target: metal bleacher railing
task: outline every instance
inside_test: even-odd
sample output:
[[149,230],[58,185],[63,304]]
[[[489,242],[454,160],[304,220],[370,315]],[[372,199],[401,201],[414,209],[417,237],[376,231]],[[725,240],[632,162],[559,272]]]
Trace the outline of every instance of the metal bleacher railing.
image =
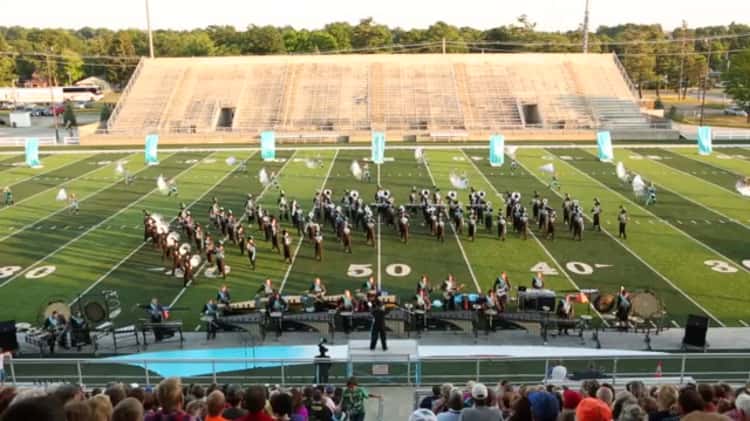
[[[145,58],[141,57],[131,77],[123,90],[121,94],[121,99],[126,97],[129,93],[138,77],[144,65]],[[109,118],[106,125],[107,128],[111,128],[115,123],[124,102],[125,101],[118,101]]]
[[[299,385],[317,383],[315,376],[317,369],[314,358],[296,359],[248,359],[150,359],[123,361],[107,359],[13,359],[6,365],[7,381],[16,384],[40,384],[60,382],[73,382],[90,386],[99,386],[115,380],[130,383],[149,385],[158,383],[162,377],[161,373],[181,373],[184,381],[202,384],[218,383]],[[516,384],[535,384],[551,382],[546,375],[559,359],[548,357],[520,357],[440,358],[389,354],[386,358],[368,359],[364,357],[327,360],[329,377],[327,382],[341,384],[350,376],[357,376],[361,384],[370,385],[401,385],[418,386],[446,383],[460,383],[472,380],[493,384],[505,379]],[[750,382],[750,353],[687,353],[683,354],[657,354],[645,356],[617,356],[565,358],[562,362],[570,375],[596,369],[612,385],[621,385],[634,379],[645,380],[650,383],[721,382],[744,384]],[[252,351],[248,348],[249,357]]]

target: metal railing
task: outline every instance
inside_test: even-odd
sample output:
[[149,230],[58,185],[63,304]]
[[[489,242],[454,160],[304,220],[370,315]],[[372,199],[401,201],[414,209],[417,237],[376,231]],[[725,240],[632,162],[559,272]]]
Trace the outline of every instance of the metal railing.
[[[114,380],[149,385],[157,383],[165,376],[177,373],[191,383],[281,384],[286,385],[318,383],[316,362],[313,358],[293,359],[265,359],[248,357],[228,359],[143,359],[126,361],[106,359],[12,359],[6,365],[7,380],[14,384],[40,384],[56,382],[71,382],[93,386],[102,385]],[[356,376],[363,385],[418,385],[472,380],[493,383],[501,379],[512,381],[517,384],[547,382],[547,374],[558,359],[549,357],[499,357],[457,358],[417,357],[406,355],[388,355],[387,360],[381,357],[375,359],[351,358],[326,360],[329,383],[343,383],[349,376]],[[662,375],[666,382],[682,383],[686,381],[744,383],[750,382],[750,353],[725,353],[697,354],[657,354],[645,356],[604,356],[565,358],[563,362],[569,373],[582,373],[593,368],[604,375],[612,385],[622,384],[635,378],[659,380]]]
[[125,87],[122,91],[120,97],[111,114],[106,124],[106,128],[111,128],[115,122],[122,106],[122,104],[127,97],[141,71],[145,61],[145,57],[141,57],[134,71]]
[[[51,136],[49,137],[37,137],[40,146],[65,145],[79,145],[79,138],[75,136],[65,136],[61,138],[61,143],[57,143],[56,138]],[[0,137],[0,146],[24,146],[27,139],[26,137]]]

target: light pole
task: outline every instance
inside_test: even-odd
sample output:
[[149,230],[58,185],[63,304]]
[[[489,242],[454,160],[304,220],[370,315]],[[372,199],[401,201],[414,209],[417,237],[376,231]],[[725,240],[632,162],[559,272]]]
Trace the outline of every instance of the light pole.
[[146,14],[147,28],[149,43],[149,52],[150,58],[154,59],[153,37],[151,28],[150,15],[149,0],[145,0]]
[[59,133],[58,135],[59,126],[54,93],[52,68],[50,62],[50,56],[53,52],[53,48],[50,46],[50,55],[47,56],[48,78],[48,83],[50,91],[50,106],[53,118],[55,129],[55,142],[57,143],[59,140]]
[[588,35],[589,29],[589,16],[590,0],[586,0],[585,7],[585,11],[583,25],[583,45],[582,49],[584,54],[588,53],[588,47],[589,39],[588,41],[589,33]]
[[706,92],[708,87],[710,68],[710,63],[712,51],[712,44],[706,39],[703,41],[708,43],[708,52],[706,65],[706,69],[703,84],[703,89],[701,102],[700,113],[700,126],[704,126],[704,116],[706,96]]

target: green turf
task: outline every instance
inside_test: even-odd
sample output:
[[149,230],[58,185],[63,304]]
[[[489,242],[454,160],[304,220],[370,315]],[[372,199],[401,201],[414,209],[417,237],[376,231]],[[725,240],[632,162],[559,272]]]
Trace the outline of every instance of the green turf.
[[[659,193],[659,205],[645,208],[636,202],[630,187],[623,184],[615,176],[612,165],[598,162],[594,156],[584,151],[559,149],[549,151],[567,159],[554,160],[563,179],[563,191],[576,187],[566,180],[571,178],[584,180],[584,184],[589,186],[588,196],[597,195],[604,205],[604,221],[610,220],[614,230],[617,207],[621,204],[625,205],[630,215],[628,246],[658,271],[724,322],[733,323],[749,315],[737,307],[737,301],[732,295],[748,280],[747,273],[739,270],[734,273],[720,273],[712,270],[702,262],[720,258],[716,253],[693,240],[687,232],[680,233],[686,225],[672,224],[660,218],[664,192]],[[681,202],[680,212],[691,213],[695,207],[688,202]],[[673,293],[674,288],[650,288],[662,293]],[[671,312],[676,310],[667,302],[667,310]],[[693,311],[689,306],[681,311]],[[730,238],[737,239],[736,235],[730,234]],[[723,291],[734,291],[727,294]],[[714,287],[722,284],[721,288]]]
[[[59,188],[50,188],[36,196],[27,198],[22,202],[17,202],[15,206],[0,210],[0,235],[0,244],[13,234],[35,225],[40,226],[49,218],[57,213],[64,212],[67,204],[56,200]],[[99,190],[107,188],[117,183],[120,179],[113,177],[115,164],[111,164],[100,167],[93,171],[86,173],[85,177],[63,181],[59,181],[57,187],[64,187],[70,192],[75,192],[83,202],[91,195],[96,194]],[[144,164],[128,164],[128,169],[135,174],[139,170],[144,168]],[[67,225],[68,229],[78,229],[79,225]],[[132,160],[132,155],[122,160]]]
[[[750,151],[744,150],[740,148],[726,148],[716,149],[712,155],[706,156],[699,155],[696,149],[678,148],[669,149],[669,151],[696,160],[698,160],[718,169],[722,169],[732,173],[737,174],[735,181],[741,176],[748,176],[750,173]],[[735,184],[733,181],[730,186],[733,190]]]
[[[3,155],[0,159],[0,172],[5,171],[16,168],[13,164],[24,162],[24,155]],[[40,158],[44,158],[41,155]]]
[[[145,195],[155,189],[155,179],[160,173],[169,178],[184,170],[188,165],[185,160],[202,158],[207,153],[184,153],[172,155],[162,160],[159,166],[146,168],[132,184],[127,186],[121,183],[100,192],[81,202],[81,212],[77,215],[72,215],[66,210],[49,218],[43,223],[15,234],[3,242],[4,246],[0,252],[0,260],[11,262],[15,265],[23,267],[23,271],[4,279],[3,295],[13,296],[18,308],[0,308],[0,316],[20,320],[35,320],[41,306],[50,298],[63,298],[70,299],[90,285],[95,279],[86,271],[104,266],[108,268],[136,245],[131,242],[127,242],[126,238],[140,237],[143,227],[135,228],[135,224],[142,224],[141,207],[137,205]],[[38,279],[30,279],[24,275],[38,268],[49,265],[56,267],[54,273]],[[126,219],[120,217],[124,211],[132,209],[130,217]],[[54,225],[60,229],[36,229],[37,226],[49,227]],[[84,227],[80,230],[64,229],[65,226]],[[136,220],[132,214],[139,215]],[[33,248],[26,245],[35,244]]]
[[[612,292],[622,283],[632,289],[653,289],[666,303],[670,318],[682,325],[686,314],[701,312],[696,303],[730,326],[750,319],[744,287],[750,279],[750,273],[737,267],[750,256],[743,256],[747,222],[733,223],[720,214],[747,219],[747,200],[725,189],[730,179],[713,173],[715,166],[735,174],[746,174],[748,149],[719,147],[711,157],[700,157],[684,149],[646,151],[641,149],[615,151],[627,168],[657,182],[659,204],[646,208],[635,201],[630,188],[619,183],[610,164],[599,163],[589,150],[559,149],[519,149],[518,160],[525,166],[511,175],[508,167],[490,168],[484,149],[427,150],[429,167],[416,165],[412,150],[387,150],[388,161],[379,169],[372,167],[373,183],[357,181],[350,175],[350,162],[368,157],[369,151],[344,148],[279,151],[277,162],[262,162],[255,151],[181,152],[162,154],[161,166],[145,167],[139,153],[44,155],[41,171],[16,166],[0,172],[0,179],[21,181],[14,189],[18,206],[0,211],[0,283],[9,282],[0,289],[0,318],[35,320],[42,305],[50,298],[71,299],[96,283],[93,290],[118,289],[125,309],[116,324],[126,325],[143,315],[133,306],[157,295],[167,305],[182,293],[176,305],[190,310],[174,313],[191,330],[198,325],[198,311],[225,281],[232,289],[235,300],[251,300],[264,278],[270,278],[288,294],[296,295],[307,289],[314,276],[323,278],[332,294],[359,287],[368,271],[381,275],[382,288],[401,297],[402,302],[412,299],[417,278],[425,272],[436,286],[452,271],[469,292],[488,289],[500,272],[507,271],[514,286],[528,285],[534,268],[543,263],[559,274],[546,276],[547,285],[562,295],[579,287]],[[261,168],[280,173],[281,185],[290,201],[295,198],[309,212],[314,192],[325,185],[338,203],[346,190],[357,189],[366,202],[372,201],[377,180],[394,195],[398,204],[407,202],[412,185],[421,190],[437,184],[444,196],[451,189],[449,173],[467,174],[472,186],[487,193],[497,214],[503,203],[498,194],[510,190],[522,192],[525,205],[537,189],[559,210],[557,236],[554,241],[531,236],[525,242],[512,232],[504,243],[480,224],[476,240],[471,242],[466,233],[455,236],[447,225],[446,243],[440,243],[426,231],[419,214],[412,217],[410,243],[402,244],[394,227],[380,226],[380,265],[377,248],[365,244],[365,234],[355,229],[352,254],[346,254],[329,226],[325,228],[324,261],[314,261],[312,243],[303,240],[293,265],[286,265],[279,253],[273,253],[255,224],[247,225],[247,232],[258,239],[258,268],[253,272],[236,245],[227,244],[227,263],[232,269],[226,281],[208,278],[198,272],[195,283],[183,291],[182,279],[164,275],[160,256],[150,245],[142,247],[142,208],[148,208],[172,218],[177,214],[178,204],[195,202],[190,211],[205,226],[212,197],[216,196],[223,206],[242,216],[247,192],[262,196],[259,203],[276,215],[278,191],[261,186],[256,175]],[[562,224],[561,198],[545,187],[546,178],[537,168],[548,161],[556,164],[565,192],[571,192],[589,211],[593,197],[600,197],[606,210],[602,220],[606,231],[616,234],[616,206],[624,203],[631,215],[628,241],[619,241],[603,233],[592,232],[588,222],[583,242],[573,242]],[[156,175],[179,175],[180,198],[167,198],[154,191]],[[81,214],[71,216],[54,197],[61,186],[81,197]],[[132,185],[126,187],[113,171],[116,159],[128,160],[128,171],[137,177]],[[703,263],[708,260],[725,260],[718,252],[731,258],[735,272],[721,273]],[[230,156],[249,160],[245,174],[223,162]],[[54,272],[35,279],[25,277],[26,273],[43,274],[45,266],[54,266]],[[641,159],[639,153],[671,157],[660,161]],[[292,252],[296,250],[300,238],[294,229]],[[710,219],[710,224],[690,223],[693,218]],[[468,191],[458,191],[462,202],[468,203]],[[320,160],[320,166],[309,168],[307,159]],[[593,268],[591,276],[580,272],[587,265]],[[290,223],[282,220],[282,228],[290,228]],[[731,160],[720,157],[731,153]]]

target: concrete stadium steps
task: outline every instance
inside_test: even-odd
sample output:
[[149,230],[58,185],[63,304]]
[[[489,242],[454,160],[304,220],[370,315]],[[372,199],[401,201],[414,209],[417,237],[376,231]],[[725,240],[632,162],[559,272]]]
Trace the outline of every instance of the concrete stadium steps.
[[[423,137],[433,137],[443,133],[460,133],[460,137],[503,130],[545,129],[586,130],[597,128],[648,128],[648,120],[642,117],[628,84],[612,55],[602,54],[453,54],[447,55],[424,54],[418,55],[276,56],[145,59],[109,124],[110,133],[140,135],[147,132],[201,134],[234,132],[255,135],[264,129],[292,135],[315,134],[332,137],[361,135],[373,130]],[[218,127],[223,107],[233,111],[231,125]]]

